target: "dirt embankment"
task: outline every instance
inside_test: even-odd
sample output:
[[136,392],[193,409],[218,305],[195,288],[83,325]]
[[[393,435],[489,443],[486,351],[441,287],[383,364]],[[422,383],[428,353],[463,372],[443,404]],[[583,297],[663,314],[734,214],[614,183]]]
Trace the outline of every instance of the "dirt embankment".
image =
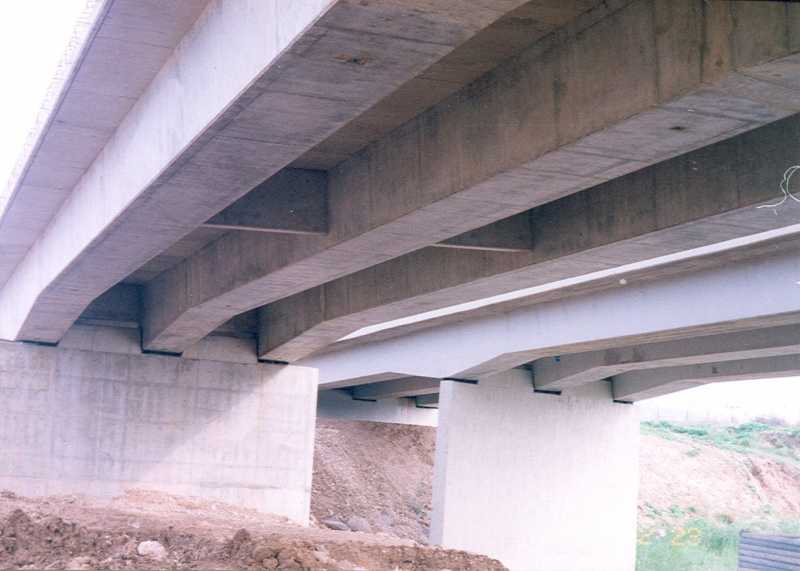
[[[486,557],[426,546],[431,498],[435,437],[433,428],[320,419],[317,434],[312,501],[312,528],[303,528],[276,517],[222,503],[135,490],[110,502],[77,497],[21,498],[8,493],[0,493],[0,568],[37,569],[320,569],[337,570],[374,569],[423,570],[434,569],[503,569],[501,564]],[[747,427],[709,430],[668,426],[645,430],[641,444],[640,527],[664,526],[691,517],[711,517],[727,523],[770,517],[775,521],[800,520],[800,432]]]
[[424,543],[427,539],[431,501],[434,452],[435,448],[435,429],[428,427],[318,419],[316,438],[312,495],[312,514],[318,522],[338,522],[354,530],[375,533],[383,533]]
[[[666,428],[654,433],[644,430],[640,448],[640,525],[659,524],[664,518],[707,517],[729,523],[759,520],[800,520],[800,431],[754,425],[702,429]],[[312,511],[318,521],[327,520],[424,542],[428,531],[435,442],[434,428],[361,422],[321,420],[317,433]]]
[[27,499],[4,492],[0,498],[0,569],[283,569],[340,570],[373,569],[423,570],[434,569],[502,570],[503,566],[491,559],[458,551],[433,548],[389,537],[295,526],[279,518],[225,504],[152,492],[134,491],[109,503],[76,496]]
[[800,522],[800,463],[796,457],[800,451],[800,439],[780,430],[765,430],[744,447],[732,447],[715,443],[713,434],[706,438],[683,434],[642,433],[640,450],[640,497],[639,506],[640,526],[673,516],[679,520],[682,516],[703,517],[724,523],[737,523],[745,525],[755,522]]

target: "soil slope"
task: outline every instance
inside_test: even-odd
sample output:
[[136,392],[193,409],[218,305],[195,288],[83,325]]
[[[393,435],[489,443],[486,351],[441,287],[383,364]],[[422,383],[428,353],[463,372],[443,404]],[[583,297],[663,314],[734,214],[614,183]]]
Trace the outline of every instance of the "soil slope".
[[[640,525],[661,524],[664,519],[680,519],[686,516],[713,518],[725,523],[746,522],[768,518],[775,520],[800,520],[800,465],[794,452],[800,453],[800,434],[784,429],[759,426],[753,435],[739,427],[689,430],[668,426],[652,430],[644,428],[640,448]],[[434,428],[349,421],[320,420],[317,434],[312,512],[316,518],[354,524],[355,528],[367,524],[371,530],[425,542],[429,520],[435,434]],[[747,434],[747,443],[742,438],[740,432]]]
[[[135,491],[109,502],[74,496],[35,499],[21,498],[7,492],[0,493],[0,569],[286,569],[333,570],[380,569],[416,570],[440,569],[501,570],[503,565],[486,557],[417,545],[410,541],[365,534],[295,526],[282,519],[218,502],[172,496],[154,492]],[[157,549],[163,551],[163,557],[154,557],[141,549],[143,542],[158,542]]]
[[334,519],[358,531],[381,532],[423,543],[427,542],[435,444],[435,428],[368,422],[359,422],[318,419],[315,450],[312,498],[312,514],[318,522]]

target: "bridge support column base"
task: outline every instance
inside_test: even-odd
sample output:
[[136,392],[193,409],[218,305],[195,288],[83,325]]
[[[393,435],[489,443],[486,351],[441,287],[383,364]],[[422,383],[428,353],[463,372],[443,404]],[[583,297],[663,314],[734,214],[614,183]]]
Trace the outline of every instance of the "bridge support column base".
[[443,381],[440,394],[431,529],[431,541],[436,544],[491,555],[512,569],[531,571],[595,571],[599,569],[634,570],[635,563],[638,478],[638,412],[635,406],[614,403],[608,383],[596,383],[557,395],[534,393],[528,372],[517,370],[484,379],[477,386]]
[[0,488],[30,496],[77,493],[95,496],[115,496],[132,487],[216,499],[283,516],[302,524],[308,524],[316,411],[317,371],[312,368],[224,362],[164,356],[66,349],[0,341]]

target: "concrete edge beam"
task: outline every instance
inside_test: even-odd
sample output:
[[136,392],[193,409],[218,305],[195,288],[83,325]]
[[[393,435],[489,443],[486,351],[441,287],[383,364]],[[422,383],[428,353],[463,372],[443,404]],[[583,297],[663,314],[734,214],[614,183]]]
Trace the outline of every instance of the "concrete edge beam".
[[284,169],[254,189],[230,206],[210,219],[204,226],[228,229],[297,234],[324,234],[328,232],[327,209],[327,173],[320,171],[297,169]]
[[[520,212],[800,111],[794,78],[800,44],[794,41],[799,10],[765,3],[747,7],[752,26],[733,26],[741,11],[730,3],[715,3],[709,9],[704,2],[687,0],[678,2],[629,2],[592,13],[538,43],[331,171],[331,231],[326,240],[277,243],[241,235],[225,237],[148,283],[145,299],[145,343],[153,349],[175,351],[201,337],[235,314],[253,309]],[[221,258],[220,251],[265,251],[259,259],[230,260],[224,272],[237,278],[207,287],[185,277],[203,273]],[[619,60],[637,63],[619,67]],[[784,70],[777,84],[774,73]]]
[[800,354],[800,326],[788,326],[698,337],[690,340],[679,340],[602,350],[598,351],[547,357],[537,360],[532,364],[536,389],[559,390],[622,375],[629,372],[668,367],[788,355]]
[[633,402],[709,383],[795,376],[800,374],[800,355],[795,354],[760,358],[708,363],[625,373],[612,378],[614,399]]
[[[257,0],[212,0],[133,107],[0,292],[0,338],[56,342],[92,300],[311,149],[502,16],[523,4],[525,0],[508,0],[478,5],[465,0],[431,3],[426,0],[357,2],[324,0],[281,2]],[[270,238],[272,234],[233,231]],[[216,276],[226,275],[224,268],[217,268]],[[371,58],[356,57],[366,51]]]

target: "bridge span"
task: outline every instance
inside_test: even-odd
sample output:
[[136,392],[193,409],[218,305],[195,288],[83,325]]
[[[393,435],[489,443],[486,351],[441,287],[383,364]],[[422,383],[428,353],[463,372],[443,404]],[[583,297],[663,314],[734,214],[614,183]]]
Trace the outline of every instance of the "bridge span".
[[638,400],[711,382],[795,375],[800,371],[800,206],[779,188],[786,169],[800,161],[800,3],[773,1],[669,0],[91,0],[16,169],[0,198],[0,487],[28,494],[71,492],[113,494],[132,485],[221,498],[307,523],[316,414],[428,423],[439,408],[431,541],[495,556],[515,570],[633,570],[636,554]]

